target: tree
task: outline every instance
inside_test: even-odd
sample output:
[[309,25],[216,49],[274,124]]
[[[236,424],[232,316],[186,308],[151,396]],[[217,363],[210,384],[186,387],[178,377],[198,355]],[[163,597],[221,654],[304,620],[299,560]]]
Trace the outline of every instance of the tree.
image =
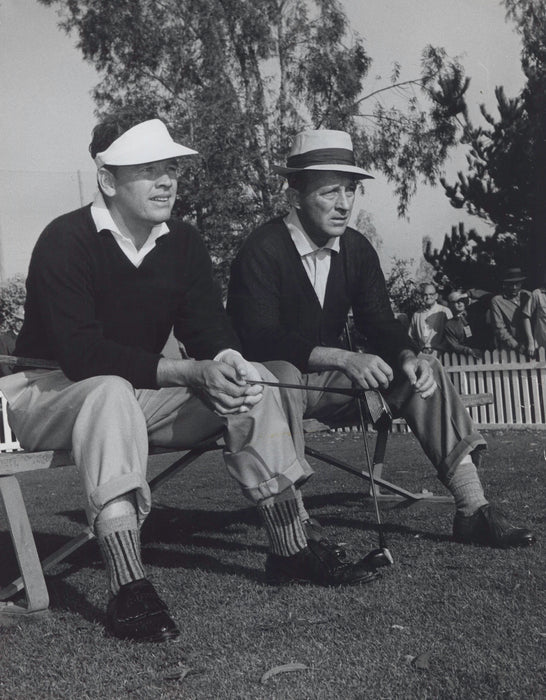
[[[365,91],[365,82],[371,61],[360,38],[351,35],[340,0],[125,0],[39,0],[44,4],[59,6],[64,30],[78,34],[78,45],[85,59],[93,63],[103,78],[93,93],[100,115],[121,107],[137,119],[157,115],[165,120],[177,139],[199,150],[200,158],[185,160],[176,213],[194,220],[204,235],[218,270],[224,278],[240,238],[260,221],[279,212],[283,206],[282,179],[271,175],[270,164],[283,162],[294,133],[307,126],[346,129],[353,133],[358,162],[384,172],[394,185],[402,215],[420,179],[434,184],[450,147],[455,143],[457,107],[455,101],[444,96],[459,91],[463,94],[467,85],[460,67],[440,50],[427,47],[423,53],[422,74],[414,80],[399,82],[399,66],[395,66],[390,84]],[[406,95],[402,106],[385,102],[387,94],[399,95]],[[424,108],[419,102],[418,91],[427,102]]]
[[457,288],[467,289],[476,287],[491,292],[497,292],[499,281],[498,271],[518,264],[518,242],[512,235],[500,233],[484,237],[480,236],[475,229],[465,230],[464,223],[453,226],[450,234],[446,234],[441,249],[434,249],[430,240],[425,244],[423,254],[425,259],[434,269],[433,280],[444,295]]
[[402,259],[395,256],[392,260],[393,262],[391,269],[386,279],[386,283],[388,294],[395,311],[406,315],[409,321],[415,311],[419,310],[421,303],[421,297],[419,287],[414,275],[411,270],[414,260],[412,259]]
[[505,0],[509,18],[515,21],[523,42],[522,65],[528,81],[520,95],[509,99],[501,86],[495,89],[498,115],[494,116],[481,105],[481,112],[487,126],[475,126],[470,122],[466,109],[458,109],[464,125],[460,142],[469,146],[467,173],[459,172],[457,182],[452,185],[441,179],[446,193],[454,207],[461,208],[493,224],[494,232],[486,244],[489,248],[500,245],[494,257],[503,258],[509,249],[528,270],[535,282],[541,281],[546,269],[546,196],[546,56],[546,3],[542,0]]
[[15,275],[7,280],[0,288],[0,332],[10,332],[17,334],[21,324],[17,317],[20,312],[20,308],[24,305],[26,295],[25,278],[23,275]]

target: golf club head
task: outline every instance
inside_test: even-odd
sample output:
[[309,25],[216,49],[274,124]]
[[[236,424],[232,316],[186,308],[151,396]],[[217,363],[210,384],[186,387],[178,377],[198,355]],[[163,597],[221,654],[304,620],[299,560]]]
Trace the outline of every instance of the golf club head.
[[395,564],[393,558],[390,552],[387,548],[376,548],[368,553],[361,561],[362,564],[366,565],[374,569]]

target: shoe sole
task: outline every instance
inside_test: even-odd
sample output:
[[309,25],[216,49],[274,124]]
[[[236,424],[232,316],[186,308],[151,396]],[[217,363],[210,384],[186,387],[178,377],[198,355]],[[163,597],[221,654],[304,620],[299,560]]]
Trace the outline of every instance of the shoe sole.
[[266,581],[267,585],[275,586],[296,584],[299,585],[314,585],[322,587],[335,587],[357,585],[370,583],[382,577],[382,573],[375,571],[377,572],[370,572],[365,576],[357,580],[343,583],[324,583],[313,581],[309,579],[297,578],[280,575],[273,576],[266,574]]
[[536,543],[536,537],[532,537],[526,538],[516,543],[500,544],[494,544],[487,542],[462,538],[454,536],[452,538],[454,542],[462,544],[485,547],[499,549],[522,548],[531,546]]
[[162,643],[179,638],[180,633],[179,629],[160,632],[146,637],[140,637],[136,638],[130,635],[117,634],[113,631],[108,629],[106,631],[108,636],[124,641],[129,641],[135,643]]

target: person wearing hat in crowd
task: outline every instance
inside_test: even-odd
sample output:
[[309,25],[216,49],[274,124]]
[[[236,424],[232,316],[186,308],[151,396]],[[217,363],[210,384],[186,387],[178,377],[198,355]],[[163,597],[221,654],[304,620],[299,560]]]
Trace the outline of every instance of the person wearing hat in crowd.
[[[42,233],[32,254],[28,276],[25,319],[15,347],[17,356],[57,360],[60,370],[26,369],[2,380],[0,387],[9,402],[9,421],[25,449],[71,449],[82,476],[89,522],[97,537],[107,571],[111,597],[107,610],[107,629],[117,637],[138,641],[163,641],[179,636],[178,628],[145,573],[140,551],[139,530],[151,507],[151,493],[145,477],[149,445],[187,449],[224,431],[226,465],[252,503],[257,503],[272,545],[267,561],[270,569],[296,551],[298,576],[328,585],[371,581],[378,576],[370,569],[334,559],[321,543],[308,544],[294,487],[312,472],[305,459],[297,392],[247,384],[246,380],[275,379],[264,367],[247,362],[239,352],[240,344],[224,310],[205,247],[195,228],[170,218],[177,189],[178,159],[197,152],[173,141],[164,123],[155,118],[131,126],[118,114],[96,126],[89,150],[96,164],[99,190],[92,204],[55,219]],[[171,330],[193,359],[168,359],[160,354]]]
[[[373,177],[356,164],[350,135],[344,131],[318,129],[302,131],[296,137],[285,167],[275,165],[274,170],[288,179],[289,213],[262,224],[247,237],[232,264],[227,308],[242,341],[244,354],[255,361],[285,360],[295,366],[267,364],[282,382],[313,386],[379,389],[394,412],[405,418],[443,482],[454,496],[456,510],[453,531],[456,540],[501,547],[530,544],[534,537],[529,530],[512,526],[486,499],[474,461],[485,445],[438,360],[430,355],[419,355],[416,346],[393,315],[377,254],[366,237],[348,225],[359,181]],[[341,394],[302,390],[302,415],[325,421],[355,420],[355,399]],[[367,340],[370,350],[351,353],[339,340],[351,308],[356,331]]]
[[524,354],[532,353],[529,347],[524,325],[524,315],[523,310],[529,300],[530,292],[522,288],[522,283],[526,278],[519,267],[513,267],[506,270],[501,278],[502,288],[501,294],[494,296],[491,301],[491,317],[494,330],[496,346],[499,350],[512,350]]
[[541,347],[546,348],[546,278],[540,287],[534,289],[522,306],[523,320],[523,324],[528,346],[529,354],[534,355],[537,349]]
[[446,323],[452,318],[452,313],[449,308],[438,302],[438,292],[436,286],[429,282],[421,285],[422,310],[415,312],[412,317],[409,329],[409,334],[419,351],[437,356],[447,349],[444,336]]
[[454,290],[447,297],[454,317],[447,322],[445,328],[445,340],[448,350],[460,354],[477,358],[481,357],[484,349],[488,348],[488,328],[478,302],[471,303],[469,295],[464,290]]

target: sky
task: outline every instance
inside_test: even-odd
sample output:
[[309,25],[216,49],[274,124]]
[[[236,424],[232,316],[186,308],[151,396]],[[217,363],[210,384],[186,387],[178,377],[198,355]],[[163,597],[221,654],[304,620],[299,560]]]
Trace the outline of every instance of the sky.
[[[36,0],[0,0],[0,133],[4,136],[0,141],[0,279],[25,271],[33,244],[42,229],[52,218],[90,200],[94,185],[93,165],[87,150],[94,119],[94,105],[89,92],[100,79],[91,65],[84,63],[73,36],[68,36],[58,28],[57,10],[40,5]],[[401,80],[418,76],[420,56],[425,45],[443,46],[449,54],[458,56],[472,80],[468,95],[471,117],[478,122],[480,102],[494,110],[494,87],[502,84],[509,96],[517,95],[524,82],[520,64],[520,41],[511,24],[505,21],[504,7],[496,0],[342,0],[353,31],[361,36],[373,61],[366,88],[373,89],[390,75],[395,60],[402,65]],[[365,194],[356,207],[369,213],[382,243],[380,254],[384,267],[389,269],[392,256],[420,259],[423,236],[430,236],[436,245],[440,245],[444,235],[460,221],[485,233],[489,230],[481,221],[451,207],[441,188],[422,187],[411,204],[407,221],[398,218],[392,189],[381,174],[367,184]],[[464,154],[461,150],[446,165],[448,179],[452,181],[458,169],[464,168]]]

